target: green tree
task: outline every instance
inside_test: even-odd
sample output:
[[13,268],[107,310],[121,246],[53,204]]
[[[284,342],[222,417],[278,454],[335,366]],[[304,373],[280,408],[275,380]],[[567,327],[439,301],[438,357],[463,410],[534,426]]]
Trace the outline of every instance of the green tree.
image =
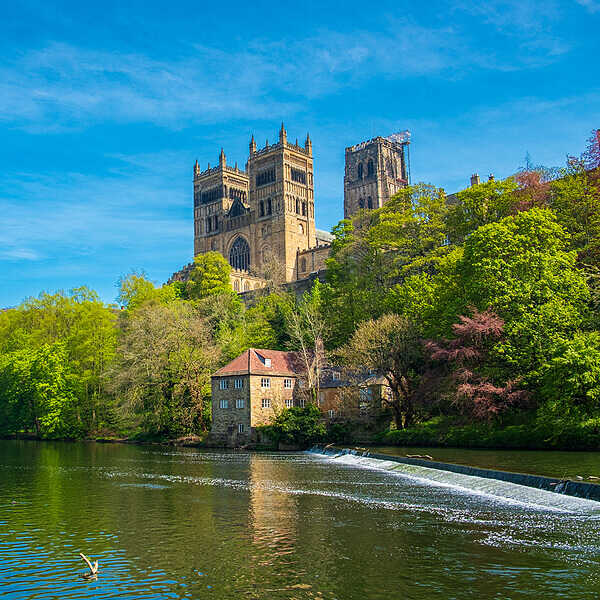
[[387,314],[378,319],[363,322],[346,345],[339,350],[338,354],[348,367],[358,370],[368,369],[385,378],[392,393],[392,397],[384,400],[392,410],[396,429],[409,428],[413,423],[415,394],[424,364],[423,344],[418,330],[410,320],[395,314]]
[[155,303],[146,303],[121,322],[121,343],[118,349],[117,359],[107,374],[111,383],[110,388],[116,396],[126,419],[146,434],[176,436],[207,429],[211,403],[206,400],[210,394],[210,376],[219,358],[219,349],[215,345],[210,329],[198,309],[188,303],[178,300],[166,305]]
[[195,265],[188,283],[189,297],[193,299],[202,299],[212,295],[228,293],[234,293],[230,281],[231,266],[228,262],[220,253],[211,251],[196,256],[194,260]]
[[5,432],[35,429],[36,434],[46,438],[76,437],[82,433],[75,416],[75,379],[69,369],[65,345],[61,343],[44,344],[37,349],[23,348],[2,357],[0,361],[0,426]]
[[514,192],[519,188],[516,178],[508,178],[504,180],[491,180],[468,188],[455,194],[455,200],[449,211],[447,219],[447,233],[451,241],[460,244],[481,226],[497,222],[511,214],[516,200]]
[[595,418],[600,426],[600,332],[577,332],[571,339],[561,340],[554,346],[551,357],[542,368],[540,396],[542,403],[542,413],[566,423],[580,422],[588,418]]
[[118,289],[117,302],[128,310],[134,310],[138,308],[148,301],[154,300],[165,304],[175,299],[178,293],[176,286],[168,286],[156,287],[156,283],[149,280],[144,272],[139,272],[134,269],[126,276],[121,275],[118,279],[117,284]]

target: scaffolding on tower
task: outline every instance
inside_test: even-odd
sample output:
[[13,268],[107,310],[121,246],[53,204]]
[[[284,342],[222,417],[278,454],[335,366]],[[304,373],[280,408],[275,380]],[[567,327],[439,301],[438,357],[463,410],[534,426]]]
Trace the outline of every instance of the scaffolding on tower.
[[410,151],[411,135],[410,130],[407,129],[393,134],[384,138],[397,146],[401,147],[405,162],[407,178],[407,182],[410,186],[411,173],[410,172]]

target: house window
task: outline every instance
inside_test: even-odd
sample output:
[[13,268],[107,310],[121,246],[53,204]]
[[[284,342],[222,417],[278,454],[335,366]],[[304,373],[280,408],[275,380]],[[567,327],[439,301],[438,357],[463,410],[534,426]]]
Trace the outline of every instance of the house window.
[[244,432],[244,428],[243,424],[239,424],[238,427],[238,433],[240,433],[240,434]]
[[262,408],[271,408],[271,400],[268,398],[263,398],[262,401]]
[[306,403],[305,399],[300,399],[299,402],[299,406],[302,408],[304,408],[306,404]]
[[271,359],[266,357],[264,362],[266,367],[271,367]]
[[220,402],[220,408],[223,409],[228,409],[229,404],[227,399],[221,399]]
[[235,387],[236,389],[240,389],[243,388],[243,379],[235,379]]
[[335,411],[333,410],[329,410],[328,413],[330,419],[334,418],[335,416]]
[[228,380],[220,380],[220,389],[224,390],[227,389],[228,389]]
[[325,402],[325,393],[323,392],[319,392],[319,402],[320,404],[324,404]]
[[284,388],[287,389],[292,389],[293,385],[293,380],[291,379],[284,379]]
[[270,388],[270,378],[261,378],[261,387],[264,388]]
[[239,409],[243,409],[244,407],[244,399],[242,398],[240,399],[236,399],[236,408]]
[[332,374],[332,379],[335,380],[339,380],[340,378],[340,373],[334,371]]
[[286,398],[285,400],[285,404],[286,408],[290,408],[293,407],[293,399],[289,398]]

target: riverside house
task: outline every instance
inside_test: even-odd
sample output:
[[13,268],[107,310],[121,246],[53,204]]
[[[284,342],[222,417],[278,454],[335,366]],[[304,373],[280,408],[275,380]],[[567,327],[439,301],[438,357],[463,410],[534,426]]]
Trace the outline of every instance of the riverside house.
[[[282,409],[305,405],[306,396],[301,374],[302,370],[298,363],[295,353],[251,348],[212,375],[212,422],[211,437],[213,441],[232,447],[243,445],[257,440],[256,426],[269,424]],[[348,374],[334,367],[323,371],[316,400],[326,422],[350,420],[361,422],[371,421],[382,415],[382,401],[388,392],[384,380],[369,372]]]

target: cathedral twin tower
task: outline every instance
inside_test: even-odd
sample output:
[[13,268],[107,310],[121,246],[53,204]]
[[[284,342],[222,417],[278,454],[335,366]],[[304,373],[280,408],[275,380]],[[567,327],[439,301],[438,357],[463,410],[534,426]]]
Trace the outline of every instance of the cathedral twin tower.
[[[282,123],[277,143],[257,149],[253,135],[249,147],[249,155],[245,170],[227,166],[225,154],[221,151],[218,166],[201,171],[197,161],[194,167],[194,255],[212,251],[220,252],[232,265],[232,283],[237,292],[249,291],[262,285],[261,272],[268,263],[275,262],[282,268],[281,278],[288,282],[308,277],[309,273],[322,269],[329,252],[332,235],[315,229],[312,143],[308,134],[303,146],[288,142],[286,131]],[[403,151],[388,152],[394,146],[385,138],[380,137],[346,150],[345,200],[344,205],[346,217],[360,208],[375,208],[381,205],[407,181]],[[393,182],[381,176],[389,171],[393,177]]]

